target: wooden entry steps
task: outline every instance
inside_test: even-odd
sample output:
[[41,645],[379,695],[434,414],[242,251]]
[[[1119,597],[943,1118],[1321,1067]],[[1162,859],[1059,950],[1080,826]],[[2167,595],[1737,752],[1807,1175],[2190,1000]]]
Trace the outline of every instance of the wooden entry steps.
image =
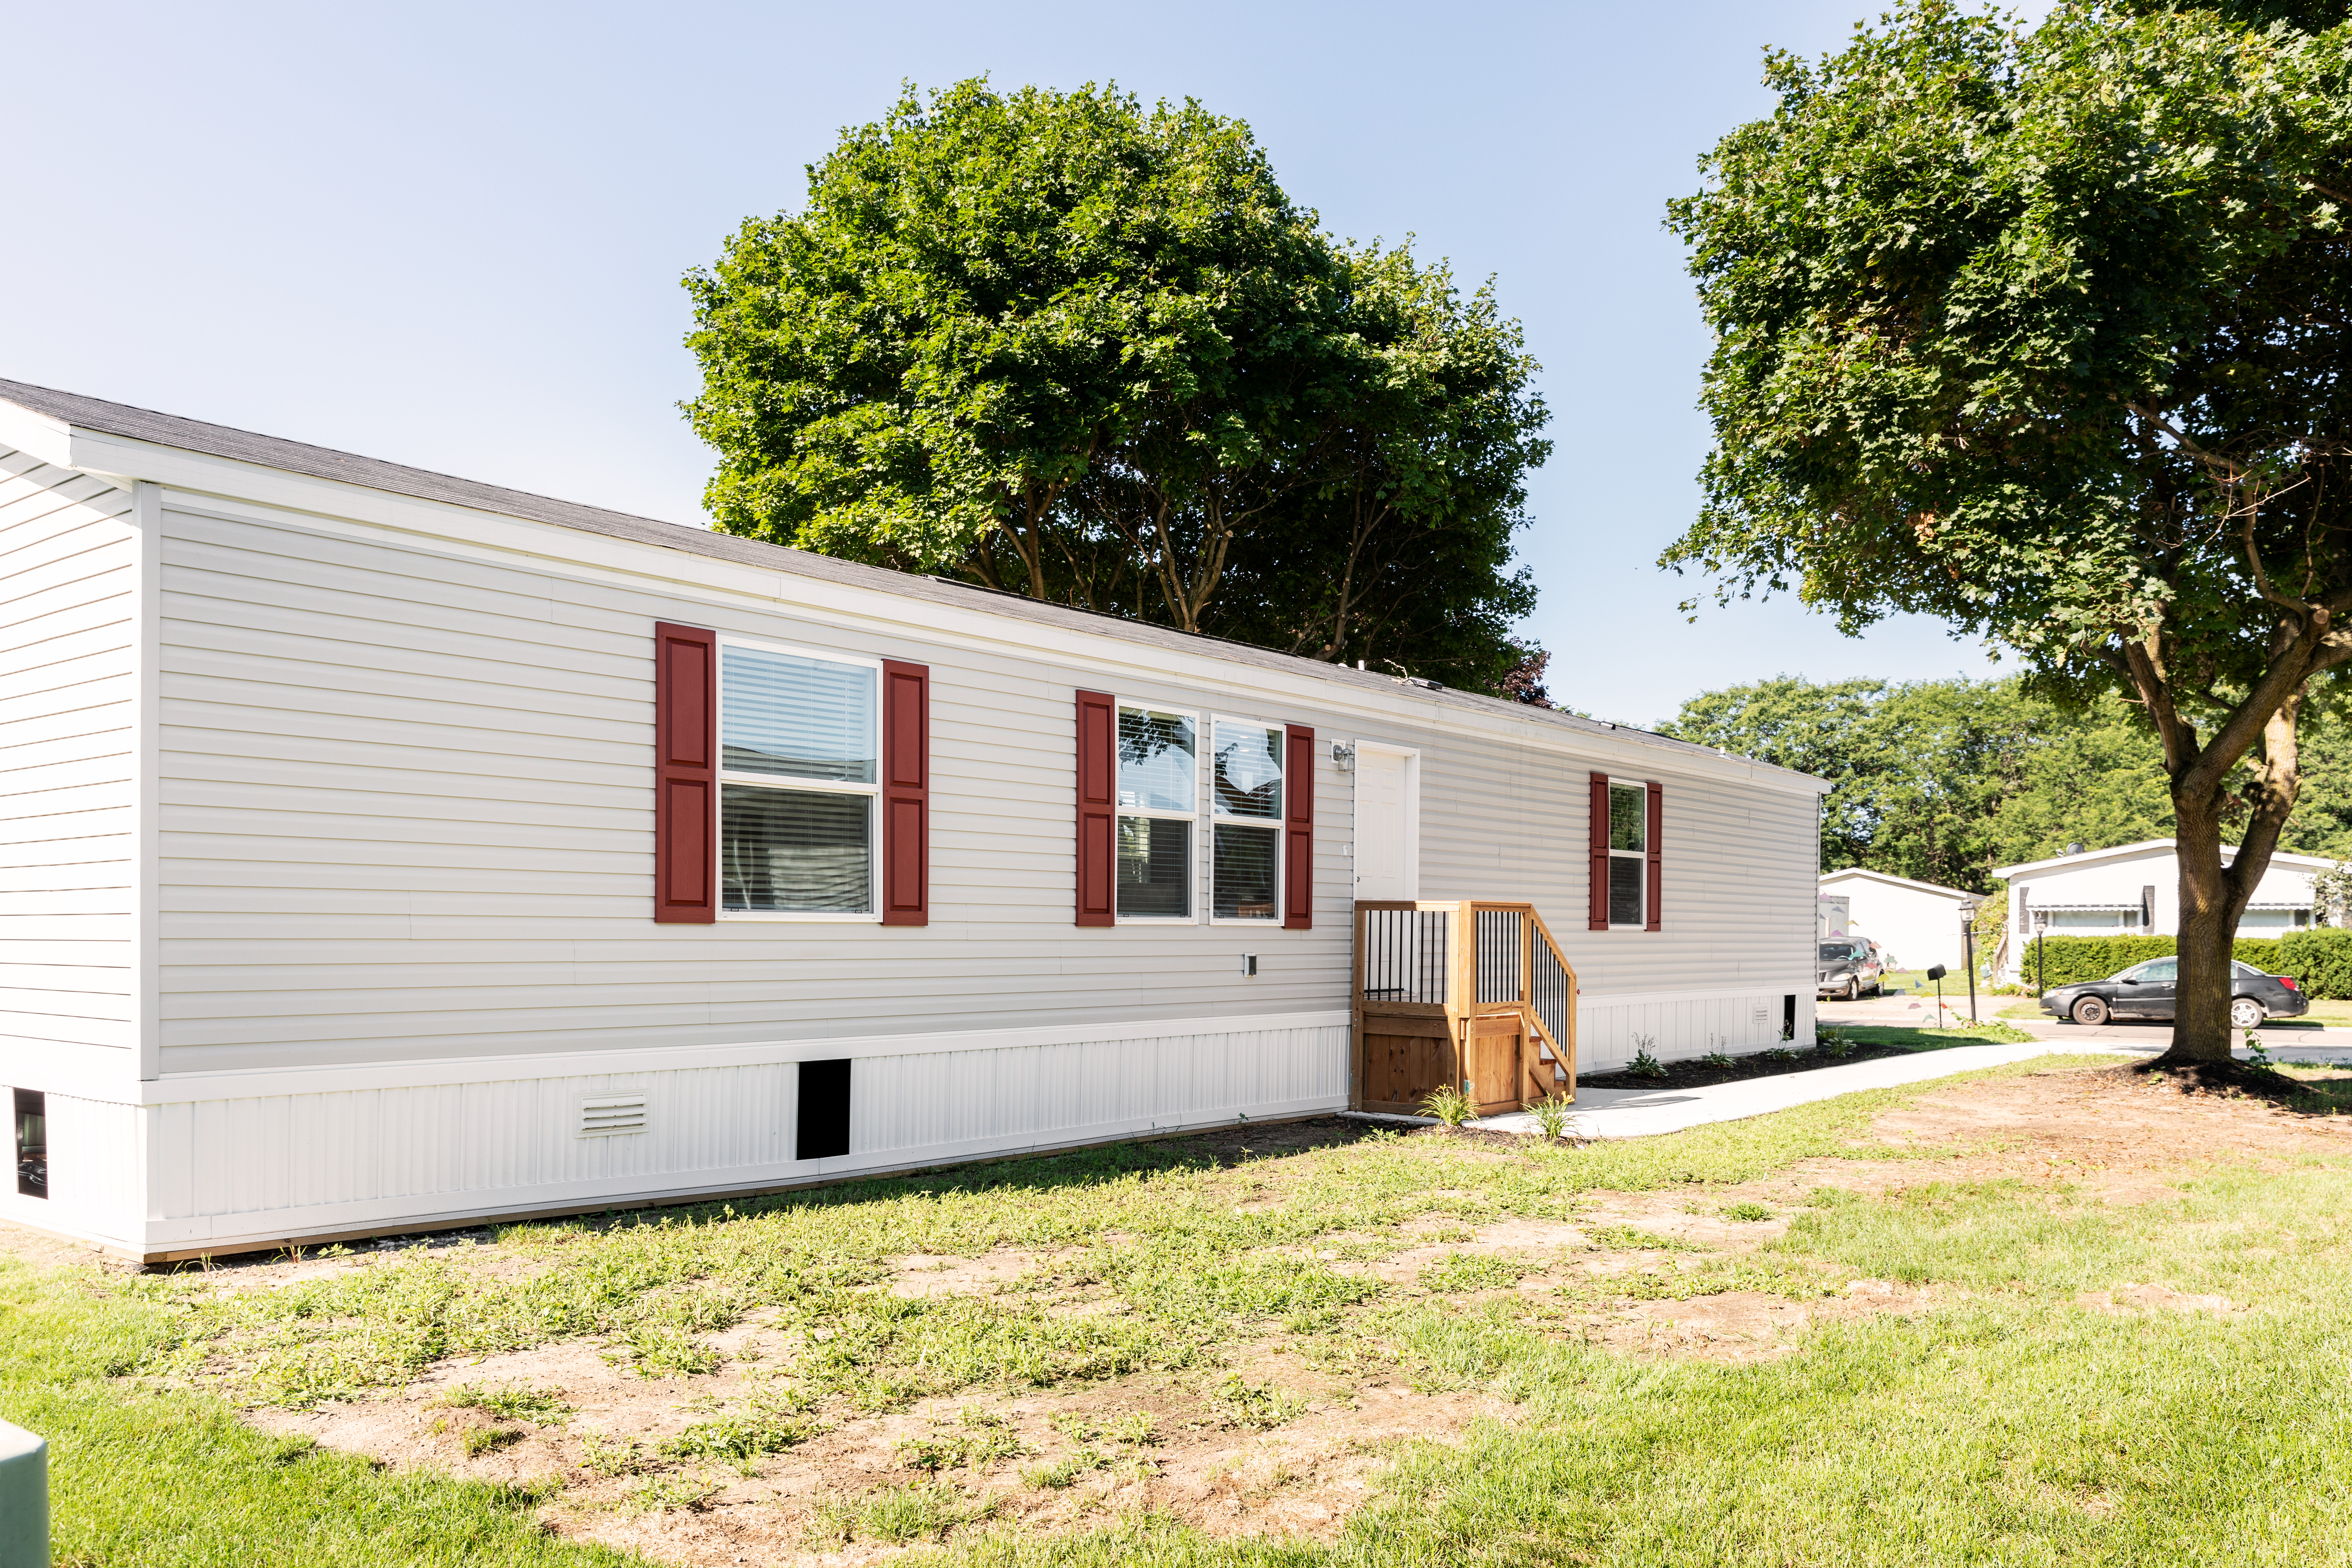
[[1511,1110],[1549,1096],[1575,1099],[1576,977],[1533,904],[1506,900],[1370,901],[1356,906],[1350,1101],[1359,1110],[1418,1114],[1423,1097],[1451,1083],[1464,1088],[1482,1115]]

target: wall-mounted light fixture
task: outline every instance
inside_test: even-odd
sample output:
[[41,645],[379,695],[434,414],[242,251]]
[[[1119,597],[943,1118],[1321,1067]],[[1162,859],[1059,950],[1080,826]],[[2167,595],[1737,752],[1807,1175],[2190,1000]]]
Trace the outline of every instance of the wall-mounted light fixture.
[[1330,753],[1337,771],[1343,773],[1352,773],[1355,763],[1356,747],[1352,741],[1335,741],[1330,743]]

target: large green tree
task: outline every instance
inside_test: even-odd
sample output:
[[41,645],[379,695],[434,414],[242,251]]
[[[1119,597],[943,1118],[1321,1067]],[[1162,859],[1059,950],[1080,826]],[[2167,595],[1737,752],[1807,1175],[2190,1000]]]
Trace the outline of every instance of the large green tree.
[[911,571],[951,574],[1024,595],[1336,658],[1393,659],[1452,682],[1494,688],[1523,657],[1506,627],[1532,605],[1531,584],[1510,566],[1512,532],[1525,524],[1523,474],[1547,455],[1532,362],[1487,289],[1463,300],[1444,268],[1419,266],[1406,248],[1338,244],[1283,191],[1246,125],[1188,103],[1149,110],[1112,89],[997,90],[974,79],[926,98],[909,89],[882,121],[849,130],[810,177],[803,210],[745,222],[714,266],[688,274],[704,388],[687,410],[719,458],[706,500],[720,529]]
[[[2299,789],[2301,722],[2352,652],[2352,517],[2347,510],[2352,437],[2352,275],[2343,224],[2352,186],[2352,40],[2347,31],[2199,9],[2063,5],[2032,31],[1936,0],[1914,0],[1822,62],[1769,57],[1777,111],[1728,135],[1706,161],[1706,188],[1673,206],[1717,340],[1703,395],[1717,432],[1701,517],[1664,559],[1714,575],[1719,595],[1791,586],[1853,630],[1899,610],[1935,615],[2017,649],[2042,689],[2079,702],[2110,690],[2134,704],[2158,744],[2180,847],[2182,987],[2170,1058],[2179,1064],[2227,1062],[2228,941],[2286,825]],[[2219,849],[2234,820],[2242,847],[2226,868]]]
[[[1994,891],[1993,868],[2060,855],[2073,843],[2095,848],[2174,836],[2175,825],[2160,746],[2132,704],[2113,693],[2063,706],[2032,691],[2022,679],[1817,682],[1784,676],[1699,694],[1659,727],[1660,732],[1815,774],[1833,783],[1822,808],[1822,868],[1857,866],[1982,893]],[[2302,787],[2278,847],[2339,859],[2352,858],[2352,726],[2340,712],[2326,709],[2305,716],[2299,756]],[[2246,808],[2242,796],[2225,828],[2242,830]]]

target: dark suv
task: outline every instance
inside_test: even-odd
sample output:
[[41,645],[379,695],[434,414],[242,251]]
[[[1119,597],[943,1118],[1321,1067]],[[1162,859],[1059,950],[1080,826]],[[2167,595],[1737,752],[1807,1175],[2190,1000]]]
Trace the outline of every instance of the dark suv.
[[[2107,978],[2053,988],[2040,998],[2042,1010],[2089,1026],[2105,1023],[2110,1016],[2171,1020],[2175,1013],[2178,971],[2177,958],[2150,960]],[[2293,976],[2272,976],[2250,965],[2233,961],[2230,1022],[2237,1029],[2257,1028],[2267,1017],[2295,1017],[2307,1012],[2309,1002]]]
[[1874,943],[1863,937],[1843,937],[1821,941],[1817,994],[1818,997],[1842,996],[1848,1001],[1859,999],[1864,994],[1883,994],[1883,962]]

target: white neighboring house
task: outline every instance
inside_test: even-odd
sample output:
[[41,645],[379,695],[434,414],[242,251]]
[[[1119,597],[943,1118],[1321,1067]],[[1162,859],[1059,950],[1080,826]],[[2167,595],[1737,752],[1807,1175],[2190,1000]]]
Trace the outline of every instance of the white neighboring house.
[[[2009,880],[2009,941],[2004,950],[2002,978],[2018,982],[2027,942],[2033,935],[2177,935],[2179,929],[2178,865],[2174,840],[2161,838],[1993,869],[1992,876]],[[2314,923],[2313,876],[2335,863],[2325,857],[2275,852],[2238,928],[2240,936],[2273,937]],[[2222,847],[2224,865],[2234,857],[2235,846]]]
[[[1646,1037],[1661,1058],[1812,1040],[1819,780],[1618,725],[465,480],[37,387],[0,385],[0,1098],[14,1103],[16,1182],[0,1184],[0,1215],[152,1260],[515,1215],[707,1197],[1178,1130],[1334,1111],[1359,1097],[1352,920],[1359,900],[1524,900],[1544,915],[1576,988],[1528,979],[1589,1070],[1621,1065]],[[1497,963],[1404,971],[1399,987],[1519,987],[1517,915],[1503,915]],[[1426,1020],[1392,1034],[1383,1072],[1442,1072]],[[1490,1063],[1517,1037],[1471,1036]]]
[[1853,867],[1822,875],[1819,880],[1822,900],[1843,900],[1846,932],[1876,941],[1889,969],[1923,970],[1940,963],[1956,975],[1963,970],[1962,910],[1973,897],[1962,890]]

